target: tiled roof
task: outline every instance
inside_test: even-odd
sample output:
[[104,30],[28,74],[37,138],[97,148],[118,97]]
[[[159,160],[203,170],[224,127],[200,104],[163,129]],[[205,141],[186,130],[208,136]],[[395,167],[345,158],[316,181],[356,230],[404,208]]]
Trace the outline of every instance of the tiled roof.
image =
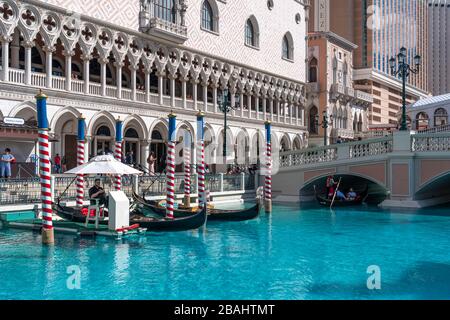
[[412,105],[412,108],[417,108],[433,104],[444,102],[449,102],[450,104],[450,93],[442,95],[438,96],[434,96],[429,98],[422,99],[418,101]]

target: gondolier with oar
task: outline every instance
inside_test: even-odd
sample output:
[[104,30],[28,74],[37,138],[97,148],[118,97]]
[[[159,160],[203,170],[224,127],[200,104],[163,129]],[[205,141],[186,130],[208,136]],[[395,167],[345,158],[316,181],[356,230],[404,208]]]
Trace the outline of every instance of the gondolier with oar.
[[334,177],[333,175],[329,175],[327,178],[326,183],[326,187],[327,193],[326,193],[328,198],[332,198],[334,196],[335,192],[335,187],[337,183],[334,181]]

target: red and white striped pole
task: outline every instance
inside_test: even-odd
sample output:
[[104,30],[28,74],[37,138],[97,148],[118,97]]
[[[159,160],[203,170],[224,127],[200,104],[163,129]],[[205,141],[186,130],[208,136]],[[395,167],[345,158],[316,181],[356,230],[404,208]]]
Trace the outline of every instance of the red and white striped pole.
[[51,169],[49,147],[49,134],[48,136],[49,127],[47,115],[47,96],[40,90],[39,94],[36,97],[37,103],[38,129],[39,153],[41,194],[42,210],[42,240],[43,244],[54,244],[54,230],[52,220],[52,208],[51,173]]
[[[77,165],[80,166],[85,163],[85,120],[82,115],[78,120],[78,128],[77,151]],[[80,208],[84,206],[84,175],[82,174],[77,175],[76,190],[77,194],[76,201],[76,206]]]
[[184,179],[184,207],[189,208],[190,208],[191,202],[190,204],[191,192],[191,137],[190,132],[186,130],[184,136],[184,146],[183,150],[184,160],[184,174],[185,172]]
[[166,191],[167,195],[166,200],[166,217],[170,219],[174,218],[175,189],[175,151],[176,129],[176,115],[171,112],[168,116],[169,118],[169,126],[168,149],[167,155],[166,178]]
[[[116,137],[114,153],[115,159],[121,162],[122,160],[122,143],[123,137],[122,132],[123,126],[123,122],[122,122],[119,117],[116,121]],[[121,191],[121,176],[117,174],[114,178],[114,189],[117,191]]]
[[206,192],[205,185],[205,156],[204,133],[204,114],[200,111],[197,115],[197,157],[196,155],[197,163],[198,196],[199,202],[199,207],[204,208],[207,204],[207,200],[205,190]]
[[265,199],[265,209],[266,213],[272,213],[272,176],[271,178],[272,172],[272,160],[271,137],[271,124],[270,120],[265,122],[266,136],[266,165],[265,188],[265,193],[264,191]]

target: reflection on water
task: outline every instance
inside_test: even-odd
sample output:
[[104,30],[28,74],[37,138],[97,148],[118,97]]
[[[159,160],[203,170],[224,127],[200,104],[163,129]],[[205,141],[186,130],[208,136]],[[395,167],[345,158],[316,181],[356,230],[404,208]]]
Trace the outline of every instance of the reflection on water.
[[[394,211],[383,211],[369,207],[345,209],[336,208],[331,211],[327,208],[288,206],[274,206],[274,212],[267,216],[263,211],[259,219],[243,222],[208,222],[207,226],[198,230],[175,233],[149,233],[145,236],[134,236],[118,241],[105,238],[83,239],[57,234],[55,247],[42,247],[40,234],[23,231],[0,229],[0,299],[317,299],[450,298],[450,292],[442,286],[450,282],[450,263],[448,231],[450,227],[450,217],[439,210],[422,210],[413,215]],[[369,291],[366,286],[368,265],[379,265],[382,275],[382,291]],[[66,286],[67,266],[78,265],[81,271],[81,290],[71,290]]]

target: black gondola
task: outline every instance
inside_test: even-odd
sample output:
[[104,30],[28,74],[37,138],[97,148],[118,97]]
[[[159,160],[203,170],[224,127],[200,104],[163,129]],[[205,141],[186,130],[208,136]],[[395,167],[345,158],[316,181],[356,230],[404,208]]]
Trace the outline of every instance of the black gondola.
[[[360,193],[359,194],[357,198],[353,200],[340,200],[336,198],[334,201],[333,206],[338,207],[354,206],[361,205],[366,199],[368,195],[368,185],[366,185],[366,188]],[[315,185],[314,187],[315,195],[316,199],[320,205],[330,207],[332,202],[332,199],[328,199],[328,198],[318,194]]]
[[[225,221],[241,221],[250,220],[256,218],[259,214],[261,207],[262,207],[260,197],[257,197],[257,201],[256,205],[246,209],[240,210],[235,210],[213,209],[208,208],[207,212],[208,214],[208,220]],[[165,215],[166,211],[164,207],[159,206],[156,201],[152,201],[146,200],[142,197],[135,193],[133,193],[133,198],[135,202],[136,206],[136,210],[138,210],[144,215],[155,214],[155,213],[161,216]],[[193,214],[191,210],[185,209],[175,209],[174,212],[175,217],[185,217],[190,216]]]
[[[139,224],[141,228],[145,228],[149,231],[183,231],[197,229],[205,224],[207,215],[206,210],[202,210],[188,216],[172,219],[167,219],[163,217],[148,217],[133,211],[130,215],[130,225]],[[53,203],[53,212],[65,220],[80,223],[85,223],[86,217],[82,214],[80,209],[62,206],[58,203]],[[108,224],[108,220],[103,220],[98,223],[104,225]]]

